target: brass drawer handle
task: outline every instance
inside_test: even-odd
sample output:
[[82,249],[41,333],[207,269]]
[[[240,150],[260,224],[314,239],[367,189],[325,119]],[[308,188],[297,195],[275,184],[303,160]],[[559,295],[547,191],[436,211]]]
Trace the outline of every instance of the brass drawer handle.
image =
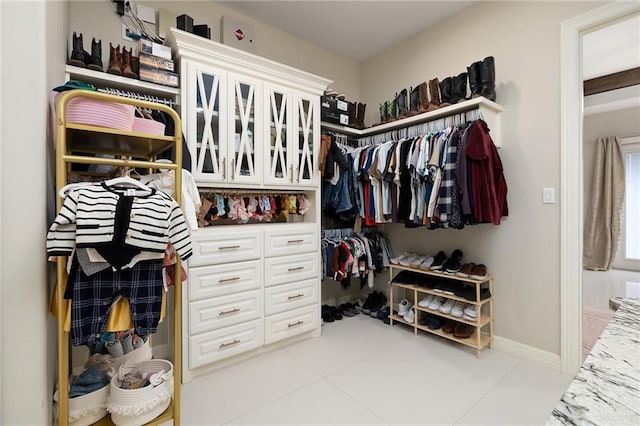
[[240,277],[234,277],[230,278],[220,279],[219,282],[220,283],[235,281],[240,280]]
[[301,321],[296,321],[298,322],[288,324],[288,328],[300,325],[304,323],[304,321],[300,320]]
[[305,295],[301,293],[298,294],[293,296],[289,296],[288,299],[288,300],[295,299],[301,297],[302,297]]
[[240,343],[240,340],[234,339],[233,341],[228,343],[224,343],[220,344],[219,348],[223,348],[226,347]]
[[304,267],[302,266],[298,267],[289,268],[288,271],[289,272],[299,271],[304,269]]
[[229,250],[236,249],[240,248],[240,245],[235,245],[231,246],[222,246],[217,249],[219,250]]
[[300,243],[304,241],[303,239],[299,239],[297,240],[289,240],[288,239],[287,244]]
[[227,311],[220,311],[218,315],[221,316],[221,315],[225,315],[233,313],[240,311],[240,308],[234,308],[234,309]]

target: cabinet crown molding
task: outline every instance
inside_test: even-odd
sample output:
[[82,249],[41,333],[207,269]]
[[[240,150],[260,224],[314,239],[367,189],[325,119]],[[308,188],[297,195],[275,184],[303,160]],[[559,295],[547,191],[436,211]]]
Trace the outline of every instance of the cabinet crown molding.
[[315,94],[321,95],[326,88],[331,84],[332,80],[327,79],[271,60],[260,56],[237,49],[212,40],[206,39],[178,29],[170,28],[165,39],[165,44],[171,47],[174,57],[181,59],[189,59],[217,65],[222,61],[228,69],[246,74],[268,81],[279,84],[283,84]]

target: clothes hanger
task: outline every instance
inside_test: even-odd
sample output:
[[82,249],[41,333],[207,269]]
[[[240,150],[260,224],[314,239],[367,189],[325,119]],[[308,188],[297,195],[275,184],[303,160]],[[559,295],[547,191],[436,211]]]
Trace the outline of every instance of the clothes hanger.
[[118,185],[130,185],[137,188],[148,192],[152,190],[149,187],[135,179],[134,179],[127,175],[127,176],[118,177],[107,180],[103,182],[106,186],[112,187]]
[[58,193],[60,197],[65,198],[68,192],[74,189],[87,186],[96,185],[96,183],[92,182],[78,182],[76,183],[71,183],[64,186],[60,189]]

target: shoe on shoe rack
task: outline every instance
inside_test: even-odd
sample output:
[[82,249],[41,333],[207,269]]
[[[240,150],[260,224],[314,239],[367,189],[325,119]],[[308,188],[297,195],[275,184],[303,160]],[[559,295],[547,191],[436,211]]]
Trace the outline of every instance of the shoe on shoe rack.
[[426,257],[421,255],[416,255],[414,259],[411,261],[409,266],[416,269],[419,269],[420,265],[426,260]]
[[457,323],[454,321],[449,319],[445,319],[443,324],[442,326],[442,330],[444,333],[451,334],[454,332],[455,327]]
[[469,275],[472,271],[475,265],[474,263],[466,263],[461,266],[460,270],[456,272],[456,275],[462,277],[469,277]]
[[443,325],[444,323],[444,319],[435,315],[431,317],[427,323],[427,327],[432,330],[440,329]]
[[[464,298],[470,301],[476,301],[476,291],[475,286],[467,286],[457,295]],[[489,288],[482,288],[480,291],[480,300],[484,300],[492,296],[491,295]]]
[[407,299],[403,299],[399,302],[398,309],[399,315],[402,316],[406,315],[406,314],[412,306],[411,301],[410,303]]
[[427,308],[435,311],[439,310],[442,305],[447,301],[444,297],[436,296]]
[[407,252],[402,252],[397,256],[389,259],[389,260],[391,263],[396,265],[399,264],[400,259],[402,259],[408,255],[410,254]]
[[447,257],[444,251],[439,251],[434,258],[434,260],[431,266],[431,270],[440,270],[444,267],[443,266],[447,259]]
[[465,306],[464,313],[464,315],[473,318],[471,319],[476,319],[478,314],[478,312],[477,305],[472,304],[468,304],[466,308]]
[[458,292],[460,288],[460,284],[458,283],[446,282],[443,287],[442,290],[446,295],[455,295],[457,290]]
[[466,307],[468,305],[464,302],[460,301],[456,301],[454,305],[451,310],[450,315],[451,315],[455,317],[462,318],[464,315],[464,310]]
[[418,323],[421,325],[425,325],[426,326],[429,321],[433,316],[434,315],[426,312],[420,311]]
[[444,264],[443,266],[446,272],[452,273],[456,273],[461,269],[463,257],[463,252],[459,249],[455,249],[449,258]]
[[415,308],[413,307],[411,307],[407,313],[403,316],[403,319],[408,323],[413,324],[415,320]]
[[487,269],[485,265],[483,264],[478,264],[480,265],[475,265],[471,272],[469,274],[469,278],[477,280],[483,280],[487,278]]
[[419,265],[419,269],[426,271],[432,270],[431,269],[431,265],[433,264],[434,260],[433,256],[427,255],[424,259],[422,263]]
[[475,329],[473,326],[467,324],[461,323],[456,324],[456,325],[453,333],[454,337],[463,339],[471,337]]
[[417,262],[420,257],[419,255],[415,254],[409,254],[409,255],[400,260],[399,261],[401,266],[410,267],[416,262]]
[[446,314],[450,314],[452,309],[456,302],[455,300],[451,299],[447,299],[445,303],[439,308],[439,312]]
[[420,307],[427,308],[436,296],[431,294],[429,294],[423,298],[418,302],[418,306]]

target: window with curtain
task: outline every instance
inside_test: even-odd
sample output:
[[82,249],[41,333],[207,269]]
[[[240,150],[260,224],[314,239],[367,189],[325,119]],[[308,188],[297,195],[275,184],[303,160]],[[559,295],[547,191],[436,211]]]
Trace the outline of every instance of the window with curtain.
[[624,210],[621,219],[621,235],[617,254],[613,266],[616,269],[640,271],[640,136],[631,138],[623,138],[621,146],[625,165],[625,188]]

